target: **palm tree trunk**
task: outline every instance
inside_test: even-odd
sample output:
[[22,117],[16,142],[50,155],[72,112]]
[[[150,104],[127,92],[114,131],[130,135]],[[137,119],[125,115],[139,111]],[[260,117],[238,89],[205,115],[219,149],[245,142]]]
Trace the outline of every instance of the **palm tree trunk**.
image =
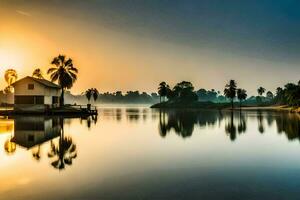
[[233,110],[233,99],[231,99],[231,106]]
[[160,97],[160,104],[161,102],[161,95]]
[[61,95],[60,102],[61,108],[64,104],[64,89],[62,86],[61,91]]

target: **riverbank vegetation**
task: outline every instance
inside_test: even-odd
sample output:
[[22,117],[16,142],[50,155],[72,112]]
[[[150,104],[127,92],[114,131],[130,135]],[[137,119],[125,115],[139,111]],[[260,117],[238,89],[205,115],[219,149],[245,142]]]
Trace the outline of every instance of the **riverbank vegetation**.
[[282,87],[277,87],[275,95],[271,91],[267,91],[264,87],[260,86],[257,90],[257,96],[252,96],[248,97],[246,90],[242,88],[238,88],[237,84],[235,80],[230,80],[225,86],[223,93],[222,95],[220,91],[213,90],[206,90],[202,88],[196,91],[195,90],[193,85],[191,82],[183,81],[177,84],[172,88],[165,82],[160,83],[158,89],[158,93],[160,96],[160,103],[153,105],[152,108],[193,108],[197,109],[200,108],[216,108],[220,109],[225,108],[232,108],[230,109],[245,107],[270,107],[275,108],[275,106],[279,106],[284,109],[288,108],[292,108],[299,111],[300,99],[300,81],[297,83],[288,83]]

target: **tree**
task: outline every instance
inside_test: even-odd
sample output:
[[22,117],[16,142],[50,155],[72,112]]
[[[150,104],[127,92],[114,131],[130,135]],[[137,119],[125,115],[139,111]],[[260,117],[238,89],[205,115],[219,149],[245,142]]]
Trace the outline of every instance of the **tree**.
[[66,89],[70,89],[73,85],[76,80],[77,80],[78,68],[74,67],[72,59],[68,58],[67,60],[65,55],[59,55],[52,60],[51,64],[54,66],[47,70],[47,73],[51,75],[50,76],[52,82],[56,82],[57,81],[61,88],[61,92],[60,103],[62,107],[64,104],[64,90]]
[[230,80],[228,84],[226,84],[224,91],[224,93],[225,97],[229,98],[231,101],[231,106],[233,110],[233,101],[236,96],[236,88],[237,88],[235,80]]
[[165,98],[167,95],[169,89],[169,85],[167,84],[165,83],[167,82],[161,82],[159,85],[158,89],[158,93],[160,97],[160,103],[161,101],[161,97]]
[[41,79],[44,79],[42,71],[40,68],[38,68],[34,70],[32,76],[33,77]]
[[243,89],[239,88],[238,90],[237,88],[237,98],[239,99],[240,103],[240,109],[241,107],[241,102],[247,98],[247,93],[245,89]]
[[97,101],[99,94],[98,90],[95,88],[91,88],[89,89],[85,92],[85,95],[88,101],[89,104],[91,99],[93,97],[95,103]]
[[266,96],[268,100],[272,100],[274,97],[273,93],[270,91],[269,90],[266,94]]
[[257,91],[259,95],[260,96],[261,96],[265,93],[266,89],[262,87],[259,87],[257,90]]
[[186,81],[182,81],[182,82],[176,84],[173,89],[172,94],[173,97],[171,98],[176,98],[181,101],[196,101],[198,100],[198,96],[197,95],[194,91],[194,87],[191,82]]
[[92,92],[93,96],[94,102],[96,102],[98,98],[99,94],[98,90],[95,88],[93,88],[93,94]]
[[89,104],[90,102],[90,100],[92,96],[93,91],[91,90],[93,89],[88,89],[85,93],[85,95],[88,101]]
[[11,85],[13,83],[17,80],[18,76],[16,70],[12,69],[8,69],[5,71],[4,78],[8,85],[4,90],[6,93],[11,93],[13,89]]
[[259,96],[257,96],[256,100],[257,98],[257,102],[261,103],[262,101],[262,95],[265,93],[266,89],[262,87],[259,87],[257,90]]
[[299,106],[300,104],[300,86],[297,85],[292,83],[289,83],[285,85],[284,94],[285,99],[288,104],[292,106]]

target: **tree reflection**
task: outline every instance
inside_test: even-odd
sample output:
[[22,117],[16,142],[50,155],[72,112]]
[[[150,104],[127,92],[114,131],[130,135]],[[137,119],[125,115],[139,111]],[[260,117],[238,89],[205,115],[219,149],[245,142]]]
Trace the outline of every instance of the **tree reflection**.
[[39,143],[37,150],[32,152],[32,156],[35,160],[39,161],[41,158],[41,146]]
[[236,134],[237,130],[234,122],[234,115],[232,110],[230,113],[230,117],[228,122],[226,123],[225,127],[225,131],[228,135],[229,134],[231,142],[232,140],[233,142],[236,138]]
[[16,150],[16,144],[10,140],[12,139],[10,138],[6,140],[4,144],[4,148],[5,152],[9,155],[12,155]]
[[277,127],[277,131],[279,134],[284,133],[289,140],[293,140],[297,139],[300,140],[300,116],[299,114],[281,113],[274,116]]
[[246,121],[245,114],[244,115],[241,111],[239,114],[239,121],[238,126],[237,130],[238,128],[238,133],[241,134],[241,133],[245,133],[247,129],[247,125]]
[[165,137],[172,129],[178,135],[184,138],[192,136],[194,129],[195,124],[201,126],[199,127],[210,125],[214,126],[217,120],[221,119],[221,115],[216,111],[204,111],[200,112],[188,110],[159,110],[159,132],[162,137]]
[[260,133],[264,133],[265,130],[263,122],[264,118],[261,111],[259,111],[261,110],[257,111],[257,116],[258,126],[258,130]]
[[66,136],[64,135],[63,118],[60,119],[61,129],[61,133],[59,137],[59,141],[57,145],[51,140],[50,146],[50,150],[48,154],[48,157],[52,159],[51,165],[55,168],[60,170],[64,169],[66,165],[72,165],[72,160],[76,158],[77,156],[77,150],[76,146],[73,142],[72,138],[70,136]]

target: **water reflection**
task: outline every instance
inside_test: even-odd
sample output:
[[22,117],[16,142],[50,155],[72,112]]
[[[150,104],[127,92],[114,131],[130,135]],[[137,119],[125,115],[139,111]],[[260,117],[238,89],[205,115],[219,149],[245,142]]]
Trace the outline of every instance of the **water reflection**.
[[[2,148],[2,155],[1,176],[5,181],[0,186],[0,193],[8,199],[20,199],[11,197],[22,194],[22,199],[139,199],[173,199],[184,196],[188,199],[200,199],[205,196],[209,199],[232,199],[243,196],[250,197],[267,196],[267,199],[276,199],[278,195],[277,191],[285,191],[284,195],[288,196],[290,191],[297,196],[298,192],[295,181],[300,179],[299,167],[300,161],[296,156],[299,151],[300,129],[300,116],[294,114],[274,112],[261,112],[249,111],[245,112],[174,110],[153,110],[145,108],[105,108],[99,111],[99,118],[86,117],[81,119],[53,117],[18,117],[14,119],[0,119],[0,140]],[[188,183],[185,187],[181,187],[183,182]],[[57,173],[61,170],[65,173]],[[264,132],[262,136],[260,129]]]
[[288,139],[291,140],[296,138],[300,140],[300,119],[299,115],[295,114],[285,113],[274,113],[258,111],[259,112],[231,112],[209,111],[196,111],[174,110],[159,110],[159,133],[163,138],[167,136],[167,134],[173,131],[180,137],[185,138],[192,136],[195,126],[203,127],[216,126],[220,124],[224,119],[225,123],[224,130],[229,137],[230,141],[235,141],[238,134],[246,133],[247,129],[247,119],[255,115],[257,120],[257,129],[259,133],[265,133],[265,127],[264,122],[266,117],[268,126],[272,125],[273,121],[275,121],[279,133],[285,133]]
[[194,126],[197,125],[201,127],[211,126],[215,126],[223,117],[223,114],[218,111],[194,111],[188,110],[190,111],[182,110],[160,110],[159,113],[159,132],[162,137],[164,137],[170,132],[173,130],[178,135],[184,138],[192,136],[194,130]]
[[[284,134],[290,140],[300,140],[300,115],[280,112],[264,112],[260,111],[256,112],[229,112],[213,110],[193,111],[195,110],[156,110],[133,108],[115,109],[111,109],[103,109],[101,113],[102,120],[107,120],[126,123],[125,124],[144,122],[151,120],[155,123],[158,123],[158,133],[163,138],[168,138],[168,134],[175,134],[182,138],[190,138],[195,134],[201,134],[201,129],[222,129],[224,134],[228,135],[229,141],[236,141],[243,134],[247,133],[248,121],[254,122],[258,125],[253,124],[258,133],[263,133],[268,130],[266,126],[270,127],[275,123],[278,134]],[[19,146],[30,151],[33,159],[39,161],[45,157],[50,160],[50,165],[56,169],[60,170],[72,165],[78,154],[78,147],[72,137],[72,133],[65,136],[64,125],[72,125],[72,119],[57,117],[34,117],[29,116],[25,117],[16,117],[13,119],[0,119],[0,133],[5,134],[9,134],[3,145],[5,151],[7,155],[14,155]],[[92,117],[80,118],[80,124],[84,125],[91,131],[97,127],[98,117]]]
[[72,138],[69,136],[65,136],[64,133],[64,126],[63,117],[59,119],[61,129],[60,130],[59,142],[57,144],[55,143],[51,140],[50,147],[50,151],[48,152],[48,156],[52,161],[51,160],[51,165],[55,168],[60,170],[65,168],[66,165],[72,165],[72,161],[77,157],[77,151],[76,144],[74,144]]
[[[39,161],[43,157],[42,153],[42,149],[46,149],[45,152],[47,155],[46,157],[50,159],[50,163],[54,168],[59,170],[63,169],[67,166],[72,165],[73,161],[77,156],[77,147],[72,138],[71,135],[65,136],[64,129],[64,125],[70,125],[71,119],[60,117],[52,117],[30,116],[23,117],[19,116],[20,117],[14,117],[14,119],[4,119],[0,120],[0,133],[8,134],[8,138],[6,140],[4,144],[4,149],[7,155],[14,155],[18,147],[31,151],[32,159]],[[96,116],[79,119],[90,129],[92,124],[96,125],[98,118]]]

